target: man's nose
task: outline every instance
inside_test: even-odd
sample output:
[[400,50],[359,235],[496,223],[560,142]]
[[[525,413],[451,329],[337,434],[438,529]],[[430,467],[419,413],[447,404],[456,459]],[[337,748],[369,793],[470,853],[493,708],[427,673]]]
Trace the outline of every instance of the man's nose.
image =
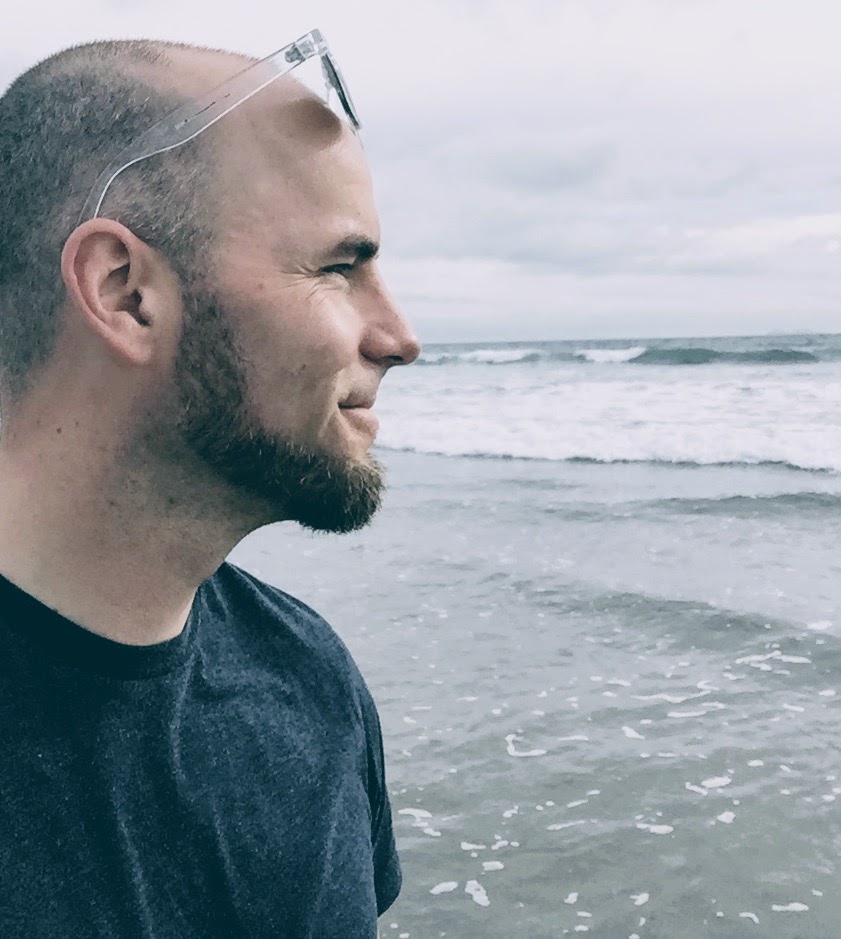
[[371,309],[365,312],[367,321],[362,350],[363,354],[368,358],[382,363],[389,367],[395,365],[405,365],[414,362],[420,354],[421,344],[415,332],[384,285],[380,282],[371,303]]

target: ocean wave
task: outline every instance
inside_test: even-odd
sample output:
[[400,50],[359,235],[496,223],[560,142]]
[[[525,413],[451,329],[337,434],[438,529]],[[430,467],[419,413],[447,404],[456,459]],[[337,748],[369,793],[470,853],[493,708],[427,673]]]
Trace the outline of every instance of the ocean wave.
[[633,359],[634,364],[649,365],[694,365],[718,363],[761,364],[795,364],[814,363],[820,361],[818,357],[809,352],[795,349],[778,349],[739,351],[721,351],[700,347],[684,347],[669,349],[647,349],[641,354]]
[[[558,458],[502,452],[496,453],[480,451],[456,452],[431,447],[403,446],[391,446],[378,442],[378,448],[387,451],[463,459],[563,463],[593,465],[641,465],[688,469],[725,468],[762,468],[779,469],[792,472],[834,476],[841,474],[841,467],[808,466],[784,461],[769,460],[721,461],[714,460],[702,461],[652,459],[604,459],[580,456]],[[822,494],[812,494],[817,498],[822,498]]]
[[648,351],[646,346],[635,346],[630,348],[610,349],[585,349],[575,353],[575,357],[597,364],[605,364],[624,363],[637,360]]
[[562,460],[563,462],[598,465],[632,464],[673,467],[690,469],[711,467],[726,468],[753,467],[779,469],[799,472],[834,475],[841,472],[841,467],[822,467],[805,465],[779,460],[718,460],[714,459],[694,461],[690,460],[639,459],[605,459],[573,456]]
[[[694,644],[705,638],[716,642],[715,633],[721,633],[736,636],[752,637],[763,634],[768,626],[773,626],[776,636],[797,636],[802,630],[802,624],[797,621],[718,605],[698,599],[683,599],[642,591],[612,591],[598,592],[584,584],[580,594],[570,594],[570,588],[566,584],[549,595],[549,603],[554,602],[560,612],[574,618],[591,619],[596,616],[617,620],[626,630],[631,623],[642,622],[655,629],[665,628],[669,631],[688,629]],[[515,586],[521,593],[526,593],[528,584],[519,583]],[[549,591],[542,590],[536,595],[542,599]]]
[[819,355],[801,349],[783,348],[725,351],[704,347],[691,346],[671,348],[662,348],[635,345],[621,348],[592,348],[561,350],[531,348],[498,348],[488,347],[457,351],[427,351],[422,353],[416,364],[427,366],[482,365],[504,366],[545,363],[572,363],[582,365],[652,365],[683,366],[713,364],[784,365],[817,363],[823,360]]
[[[458,352],[423,352],[415,364],[430,366],[438,365],[471,364],[505,365],[543,361],[554,356],[537,349],[513,349],[480,348]],[[572,360],[572,356],[568,354],[564,358]]]
[[742,518],[764,518],[795,513],[799,516],[809,513],[824,514],[841,512],[841,493],[827,492],[789,492],[768,495],[730,496],[719,498],[671,498],[648,501],[645,506],[658,514],[719,515]]

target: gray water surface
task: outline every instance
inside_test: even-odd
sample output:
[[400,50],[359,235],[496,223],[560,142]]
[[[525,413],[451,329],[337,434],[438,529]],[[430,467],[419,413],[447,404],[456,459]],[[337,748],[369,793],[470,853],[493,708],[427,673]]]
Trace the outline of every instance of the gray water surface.
[[841,723],[841,593],[836,533],[841,519],[841,477],[770,466],[683,466],[479,459],[384,453],[393,485],[382,514],[368,530],[344,537],[315,536],[284,524],[254,534],[231,558],[311,604],[332,622],[358,660],[381,710],[395,823],[405,876],[403,892],[380,925],[385,937],[500,939],[584,934],[609,939],[740,937],[836,939],[841,936],[839,727]]

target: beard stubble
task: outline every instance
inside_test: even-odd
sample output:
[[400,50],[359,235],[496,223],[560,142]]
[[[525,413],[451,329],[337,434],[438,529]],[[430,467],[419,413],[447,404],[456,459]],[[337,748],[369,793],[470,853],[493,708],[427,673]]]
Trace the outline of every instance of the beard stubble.
[[176,430],[180,442],[201,464],[249,505],[259,506],[267,521],[294,520],[310,530],[341,533],[356,530],[369,523],[380,506],[385,485],[383,468],[370,454],[362,460],[306,449],[302,444],[262,427],[252,415],[248,391],[248,366],[239,352],[232,323],[217,296],[193,290],[184,296],[185,321],[175,370]]

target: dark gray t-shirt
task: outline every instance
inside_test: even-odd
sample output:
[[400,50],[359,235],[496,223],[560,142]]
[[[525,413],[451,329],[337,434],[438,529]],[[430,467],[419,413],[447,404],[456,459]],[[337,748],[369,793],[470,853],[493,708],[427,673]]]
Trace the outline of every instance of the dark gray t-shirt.
[[373,701],[345,646],[327,624],[306,606],[227,563],[199,589],[185,630],[174,640],[148,647],[126,646],[89,633],[0,577],[0,937],[157,939],[225,936],[366,939],[376,936],[376,917],[396,899],[401,879],[385,782],[379,721]]

